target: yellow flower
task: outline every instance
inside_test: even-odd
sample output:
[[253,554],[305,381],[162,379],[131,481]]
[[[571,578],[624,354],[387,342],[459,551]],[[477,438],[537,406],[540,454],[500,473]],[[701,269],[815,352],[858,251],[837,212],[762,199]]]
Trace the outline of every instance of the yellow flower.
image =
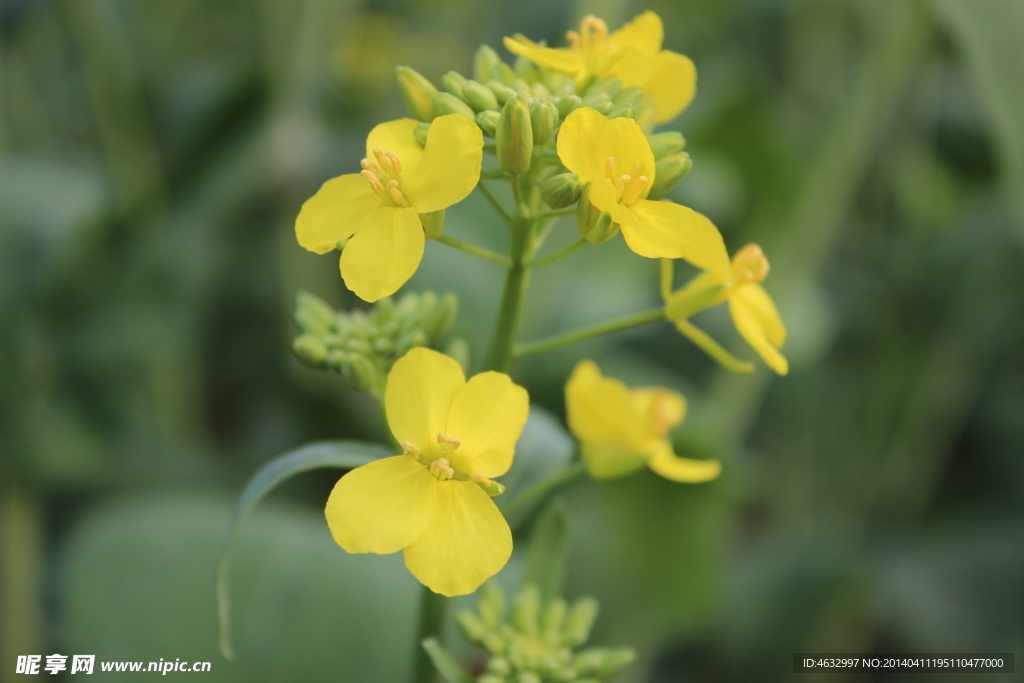
[[506,564],[513,546],[509,525],[483,488],[494,486],[489,478],[503,475],[511,466],[515,445],[528,416],[528,394],[506,375],[494,372],[479,373],[467,382],[457,361],[421,346],[410,351],[393,365],[385,392],[386,420],[406,454],[379,460],[353,470],[341,478],[330,495],[325,512],[333,538],[346,552],[388,554],[403,550],[406,566],[418,580],[435,592],[451,597],[471,593]]
[[775,372],[781,375],[788,374],[788,361],[779,351],[784,344],[787,332],[773,300],[761,284],[769,273],[769,264],[760,247],[750,243],[738,251],[730,262],[724,245],[720,239],[708,250],[712,257],[698,265],[706,270],[691,280],[688,285],[666,297],[666,315],[671,321],[679,317],[673,315],[673,305],[699,292],[715,286],[723,286],[721,293],[712,301],[711,306],[727,300],[731,316],[737,329],[747,342]]
[[566,404],[569,427],[581,443],[581,452],[591,476],[598,478],[611,478],[631,472],[645,465],[661,476],[677,482],[694,483],[709,481],[719,475],[721,467],[717,460],[698,460],[677,457],[666,434],[683,421],[686,408],[685,400],[680,394],[663,388],[638,388],[631,390],[618,380],[604,377],[594,362],[585,360],[577,364],[566,386]]
[[[572,112],[562,124],[557,140],[557,152],[563,164],[572,172],[577,174],[581,183],[592,183],[589,193],[590,202],[600,211],[609,213],[614,221],[620,225],[625,240],[632,251],[647,258],[682,258],[697,262],[708,256],[699,252],[702,245],[712,242],[717,229],[691,209],[666,201],[653,201],[645,199],[655,178],[655,160],[649,144],[642,130],[633,120],[625,118],[610,119],[589,107],[581,107]],[[702,234],[710,231],[713,235]]]
[[513,53],[566,74],[582,87],[593,77],[617,76],[625,87],[638,86],[654,107],[656,123],[668,121],[683,111],[693,98],[696,88],[696,68],[689,58],[669,50],[661,50],[664,32],[660,16],[649,10],[610,35],[606,23],[590,14],[583,19],[579,32],[568,32],[569,48],[547,48],[520,35],[504,39],[505,46]]
[[297,239],[304,248],[322,254],[335,249],[339,241],[346,241],[340,261],[341,273],[347,287],[364,300],[372,302],[393,294],[414,274],[422,258],[425,236],[419,215],[441,211],[465,198],[478,183],[482,160],[483,138],[479,128],[463,116],[454,114],[436,118],[431,125],[424,149],[415,139],[413,131],[418,122],[411,119],[402,119],[377,125],[369,135],[361,173],[343,175],[328,181],[303,206],[295,225]]

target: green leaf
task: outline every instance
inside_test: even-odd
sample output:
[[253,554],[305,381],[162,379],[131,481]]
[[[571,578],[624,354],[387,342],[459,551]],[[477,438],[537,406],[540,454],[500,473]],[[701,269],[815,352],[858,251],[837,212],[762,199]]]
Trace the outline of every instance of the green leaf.
[[544,600],[551,600],[561,595],[564,576],[569,530],[569,521],[565,510],[560,500],[554,500],[536,520],[531,531],[523,584],[532,584],[539,588]]
[[387,448],[379,444],[355,441],[338,441],[313,443],[282,455],[266,463],[249,482],[237,502],[226,532],[221,551],[217,583],[217,597],[220,628],[220,648],[224,657],[230,661],[234,659],[230,630],[230,603],[228,579],[228,555],[231,543],[241,522],[256,506],[261,500],[283,482],[295,475],[316,469],[329,468],[352,469],[382,457],[393,455]]
[[461,668],[435,638],[431,637],[422,641],[422,646],[426,650],[438,671],[448,683],[473,683],[473,679]]

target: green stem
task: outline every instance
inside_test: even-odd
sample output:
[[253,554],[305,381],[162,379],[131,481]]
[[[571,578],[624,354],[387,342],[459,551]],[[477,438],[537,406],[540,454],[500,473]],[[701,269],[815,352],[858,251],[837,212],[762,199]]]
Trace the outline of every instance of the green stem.
[[476,185],[476,187],[489,203],[501,217],[504,222],[508,225],[511,226],[513,219],[509,213],[501,204],[489,189],[481,182]]
[[516,346],[514,353],[516,358],[557,348],[607,334],[658,321],[666,319],[664,308],[654,309],[565,334]]
[[663,300],[667,301],[671,295],[674,276],[674,265],[672,259],[662,258],[660,261],[660,289]]
[[497,264],[505,268],[510,268],[513,262],[508,258],[488,249],[442,234],[434,239],[440,243]]
[[528,261],[526,265],[531,268],[543,266],[557,261],[574,252],[588,243],[585,238],[580,238],[579,240],[545,257]]
[[587,467],[581,460],[537,483],[518,496],[503,510],[503,514],[507,517],[511,516],[526,506],[542,499],[585,473]]
[[414,654],[413,683],[434,683],[437,679],[437,673],[427,651],[422,645],[423,641],[434,636],[438,641],[442,640],[443,630],[447,607],[447,599],[442,595],[435,593],[423,585],[421,592],[421,602],[419,619],[418,634],[414,642]]
[[506,180],[509,178],[509,173],[499,168],[500,169],[493,169],[485,171],[481,171],[480,176],[481,179]]
[[554,218],[575,215],[578,209],[574,206],[562,209],[538,213],[535,218],[539,219]]
[[702,330],[695,326],[687,320],[676,320],[674,322],[680,332],[726,369],[736,374],[750,374],[755,370],[752,363],[736,359]]

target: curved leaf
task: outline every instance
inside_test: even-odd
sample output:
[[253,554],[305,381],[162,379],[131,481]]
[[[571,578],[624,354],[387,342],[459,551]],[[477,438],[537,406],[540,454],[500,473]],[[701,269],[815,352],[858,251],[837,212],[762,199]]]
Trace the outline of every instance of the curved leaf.
[[285,481],[295,475],[316,469],[327,468],[352,469],[382,457],[393,455],[388,448],[380,444],[357,441],[334,441],[313,443],[288,452],[266,463],[249,482],[236,504],[225,535],[221,551],[217,583],[218,614],[220,627],[220,651],[226,659],[233,660],[234,656],[230,635],[230,602],[228,584],[228,554],[232,540],[241,522],[263,498]]

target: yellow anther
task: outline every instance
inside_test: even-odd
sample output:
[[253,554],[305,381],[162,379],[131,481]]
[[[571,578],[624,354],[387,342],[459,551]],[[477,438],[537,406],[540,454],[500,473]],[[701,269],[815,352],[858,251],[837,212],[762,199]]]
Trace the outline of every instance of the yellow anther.
[[649,181],[647,177],[641,175],[631,180],[625,187],[622,198],[624,202],[627,206],[632,205],[638,198]]
[[387,185],[387,191],[389,196],[394,202],[400,206],[405,206],[405,198],[398,186],[398,182],[395,180],[390,180]]
[[366,178],[374,192],[379,195],[382,195],[385,189],[378,176],[373,171],[367,170],[363,170],[360,174],[365,178]]
[[607,157],[605,164],[605,174],[608,180],[614,183],[616,178],[614,166],[614,157]]
[[631,179],[629,175],[622,175],[614,182],[615,195],[617,200],[622,198],[627,183],[629,183]]
[[387,156],[381,147],[374,147],[372,152],[379,166],[387,172],[391,173],[391,161]]
[[600,46],[604,41],[608,34],[607,24],[602,20],[592,15],[588,15],[582,20],[580,32],[583,50],[588,49],[592,43],[596,46]]
[[401,444],[404,454],[409,455],[414,457],[418,457],[421,453],[420,449],[408,441],[405,441]]
[[630,170],[628,174],[632,179],[639,176],[642,167],[641,160],[636,160]]
[[402,170],[401,164],[399,158],[397,154],[391,151],[385,151],[385,156],[390,160],[392,167],[392,171],[395,176],[400,175]]
[[754,284],[762,282],[768,275],[770,267],[767,259],[758,245],[749,243],[736,253],[732,260],[733,285],[738,286],[744,284]]
[[378,174],[382,173],[381,168],[367,158],[363,158],[360,163],[361,168],[365,171],[374,172],[372,173]]
[[429,472],[442,481],[451,479],[454,475],[454,470],[450,467],[447,459],[442,457],[435,460],[429,465]]
[[478,472],[473,475],[473,481],[481,484],[488,487],[494,483],[482,474]]

